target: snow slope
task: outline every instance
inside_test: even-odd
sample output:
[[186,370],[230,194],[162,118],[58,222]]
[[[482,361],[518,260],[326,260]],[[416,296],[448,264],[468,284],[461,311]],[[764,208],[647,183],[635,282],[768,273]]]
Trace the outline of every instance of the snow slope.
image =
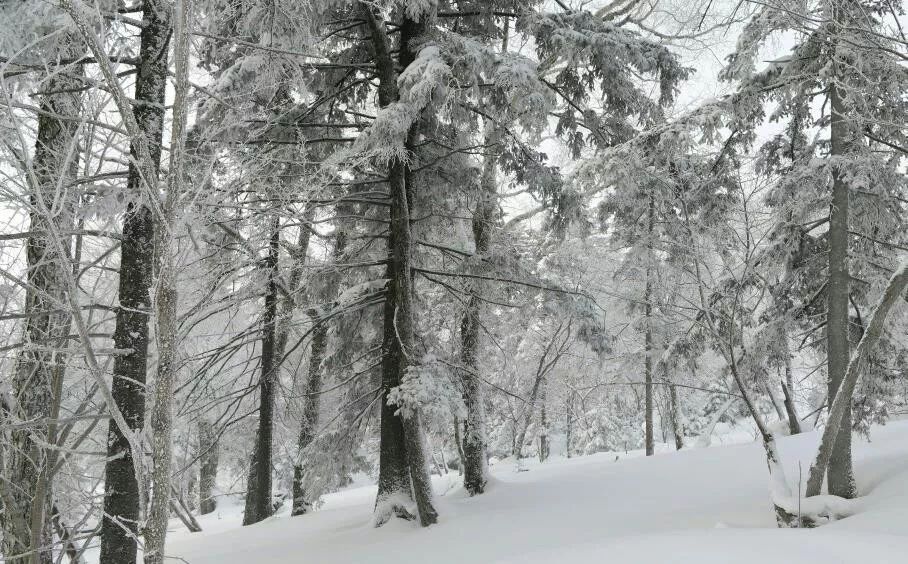
[[[310,515],[290,518],[285,512],[257,525],[239,528],[240,508],[232,505],[200,520],[205,531],[195,534],[175,529],[169,537],[168,553],[191,564],[364,563],[581,563],[592,562],[627,563],[867,563],[908,563],[908,420],[873,429],[872,442],[855,439],[856,472],[863,497],[858,515],[812,530],[776,530],[768,496],[767,473],[761,449],[756,443],[687,450],[645,458],[636,453],[604,454],[571,459],[558,458],[545,464],[525,462],[526,471],[517,471],[513,463],[503,462],[493,466],[494,482],[486,495],[468,499],[454,482],[456,475],[435,481],[441,523],[424,531],[412,523],[397,521],[375,530],[370,523],[374,487],[355,488],[327,496],[324,508]],[[799,459],[805,476],[818,437],[812,433],[780,440],[789,480],[797,480]]]

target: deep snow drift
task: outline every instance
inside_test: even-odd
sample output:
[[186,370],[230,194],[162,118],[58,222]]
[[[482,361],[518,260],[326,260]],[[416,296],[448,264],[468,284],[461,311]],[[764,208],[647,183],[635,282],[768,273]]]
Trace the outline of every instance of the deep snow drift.
[[[435,481],[441,522],[425,531],[412,523],[396,521],[376,530],[370,523],[374,487],[354,488],[327,496],[324,507],[313,514],[292,518],[284,511],[259,525],[240,527],[241,507],[224,503],[220,511],[199,519],[205,531],[193,534],[176,527],[169,536],[168,554],[193,564],[362,563],[541,563],[550,562],[669,563],[908,563],[908,420],[874,428],[869,442],[855,438],[856,473],[862,498],[858,515],[815,529],[776,530],[768,494],[768,477],[760,445],[755,443],[685,450],[645,458],[636,453],[608,453],[570,459],[556,458],[545,464],[522,462],[523,472],[507,461],[493,466],[494,481],[486,495],[468,499],[456,483],[456,472]],[[813,433],[780,439],[789,480],[797,481],[799,459],[804,481],[819,436]]]

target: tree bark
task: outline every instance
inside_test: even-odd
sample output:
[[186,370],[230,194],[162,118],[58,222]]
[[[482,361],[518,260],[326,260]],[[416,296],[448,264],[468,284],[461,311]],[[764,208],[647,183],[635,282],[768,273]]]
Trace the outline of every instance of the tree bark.
[[[464,399],[466,410],[463,447],[464,461],[464,487],[470,495],[482,494],[488,479],[487,454],[487,440],[485,428],[484,402],[479,359],[481,341],[480,334],[483,303],[479,295],[481,285],[475,280],[470,288],[470,296],[461,323],[462,362],[465,368],[463,372]],[[472,220],[472,229],[474,237],[476,260],[480,260],[489,253],[492,231],[497,219],[497,196],[496,173],[497,156],[493,151],[485,156],[477,201]],[[486,146],[493,146],[497,141],[498,135],[494,132],[492,123],[487,125]]]
[[[141,31],[138,70],[135,89],[133,113],[139,132],[144,137],[144,150],[140,145],[143,140],[132,139],[128,184],[131,199],[124,218],[121,247],[119,293],[114,340],[116,349],[129,349],[131,353],[115,357],[112,390],[114,401],[130,429],[136,434],[143,429],[145,417],[145,388],[149,334],[148,319],[151,308],[150,291],[152,274],[154,229],[152,213],[146,202],[147,195],[143,185],[156,188],[161,155],[170,30],[170,5],[162,0],[145,0],[143,6],[143,20],[145,24]],[[109,425],[108,458],[105,469],[104,516],[102,520],[100,562],[136,563],[138,524],[142,496],[136,478],[137,466],[144,462],[134,459],[129,440],[116,424]],[[145,152],[148,162],[141,162]]]
[[[828,419],[815,460],[810,469],[806,490],[806,496],[820,495],[824,473],[832,472],[832,461],[839,444],[838,435],[851,433],[850,422],[846,417],[849,411],[854,391],[860,372],[866,365],[870,358],[870,354],[882,333],[887,315],[894,304],[903,296],[908,284],[908,260],[900,266],[890,280],[878,305],[867,324],[867,328],[856,349],[856,353],[850,361],[844,378],[836,396],[832,401]],[[830,495],[840,495],[831,491]],[[854,496],[853,488],[850,492]]]
[[[314,441],[317,429],[320,406],[322,375],[322,365],[327,343],[328,322],[321,322],[314,332],[311,345],[305,399],[297,448],[300,454]],[[301,460],[294,467],[292,516],[302,515],[308,512],[311,507],[311,500],[307,498],[304,486],[304,466]]]
[[[406,504],[409,499],[415,500],[420,524],[427,527],[437,521],[437,513],[434,507],[421,419],[418,409],[412,409],[406,416],[388,402],[389,393],[402,381],[412,360],[414,338],[412,321],[413,311],[411,262],[412,254],[410,211],[413,178],[407,161],[396,159],[389,163],[390,219],[388,238],[388,264],[386,276],[389,280],[384,308],[384,335],[383,339],[380,468],[375,520],[377,524],[385,523],[392,515],[407,516]],[[389,37],[369,4],[362,2],[363,11],[372,40],[379,80],[379,105],[383,108],[398,100],[397,78],[398,73],[392,57]],[[397,67],[404,69],[414,60],[415,54],[410,43],[424,31],[422,24],[404,15],[400,30],[400,41]],[[415,123],[409,130],[405,144],[409,152],[414,152],[417,128]]]
[[272,485],[271,466],[273,442],[273,416],[275,396],[274,387],[276,376],[275,350],[278,291],[278,262],[280,246],[280,217],[274,212],[271,219],[268,254],[263,261],[262,269],[267,273],[268,281],[265,295],[262,328],[259,394],[259,419],[254,448],[247,485],[243,525],[250,525],[266,519],[272,512],[271,497]]
[[653,259],[652,240],[654,227],[655,207],[654,199],[651,195],[648,202],[647,221],[647,262],[645,274],[644,305],[645,337],[644,368],[645,408],[645,456],[652,456],[654,452],[654,428],[653,415],[654,407],[652,362],[653,346],[652,321],[652,281]]
[[[9,555],[28,554],[28,562],[45,564],[53,561],[52,487],[52,470],[57,456],[41,445],[56,442],[56,424],[52,422],[58,417],[66,359],[64,349],[72,318],[66,305],[68,288],[65,270],[71,268],[69,252],[61,254],[51,240],[51,231],[67,233],[72,231],[78,197],[72,186],[77,173],[79,158],[78,134],[82,100],[80,90],[84,73],[81,65],[68,69],[56,69],[43,86],[43,90],[60,93],[44,95],[40,105],[46,113],[38,116],[38,130],[30,180],[30,236],[26,242],[25,342],[29,344],[20,355],[12,379],[13,404],[0,409],[1,418],[16,421],[44,420],[48,425],[10,431],[7,445],[0,447],[9,453],[3,472],[4,479],[17,485],[0,498],[4,510],[0,513],[3,535],[2,553]],[[76,58],[78,40],[69,32],[62,38],[58,56],[65,59]]]
[[189,16],[192,0],[177,0],[175,14],[175,89],[167,193],[161,207],[161,223],[155,228],[155,255],[156,277],[155,306],[157,368],[153,391],[154,402],[151,415],[152,485],[153,492],[145,531],[144,564],[163,564],[165,557],[165,545],[171,505],[173,444],[172,434],[173,420],[173,397],[178,367],[178,345],[179,317],[177,313],[178,293],[176,281],[176,238],[178,206],[184,186],[184,172],[188,91],[189,37]]
[[781,386],[783,390],[784,400],[784,404],[786,411],[789,428],[789,433],[792,435],[798,434],[802,432],[798,415],[793,400],[792,393],[787,382],[782,381]]
[[540,418],[539,441],[539,448],[538,457],[540,462],[545,462],[550,454],[550,444],[548,434],[547,398],[547,379],[542,380],[540,392]]
[[[681,411],[680,403],[678,399],[677,387],[673,384],[669,383],[668,387],[669,397],[669,406],[672,429],[676,450],[681,450],[684,446],[684,430],[683,419]],[[666,373],[666,382],[670,382],[667,376],[668,370],[667,365],[664,369]]]
[[[301,422],[297,448],[300,458],[294,466],[292,517],[309,512],[313,500],[308,498],[304,483],[305,469],[302,454],[315,438],[321,409],[321,392],[324,368],[322,364],[326,355],[329,325],[329,321],[316,321],[318,324],[313,332]],[[339,227],[332,253],[333,264],[342,263],[346,250],[347,237],[345,231]],[[338,274],[331,273],[323,291],[326,301],[333,300],[337,295],[339,284]],[[347,210],[339,211],[340,216],[346,215]]]
[[[844,172],[838,164],[833,171],[832,203],[830,208],[827,298],[827,324],[828,400],[831,406],[844,379],[850,357],[849,320],[850,273],[848,263],[849,241],[849,190]],[[828,473],[828,490],[830,494],[850,499],[856,495],[856,487],[853,474],[851,448],[851,408],[849,404],[843,412],[842,427],[848,431],[839,433],[830,457]],[[846,109],[841,89],[833,83],[830,90],[831,112],[831,157],[840,157],[847,153],[850,133],[845,115]]]
[[791,355],[789,350],[788,333],[787,329],[783,329],[781,336],[783,344],[785,379],[780,383],[783,391],[784,403],[785,408],[789,425],[789,431],[791,435],[802,433],[800,422],[794,402],[794,380],[791,361]]
[[200,468],[199,487],[199,507],[201,515],[212,513],[216,508],[217,504],[216,499],[213,495],[215,490],[219,459],[219,442],[215,431],[209,421],[202,419],[198,423]]

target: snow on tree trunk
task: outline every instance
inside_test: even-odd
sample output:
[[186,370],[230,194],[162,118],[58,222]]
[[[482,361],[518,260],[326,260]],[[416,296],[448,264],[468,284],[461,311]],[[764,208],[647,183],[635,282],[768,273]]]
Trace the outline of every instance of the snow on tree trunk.
[[[151,195],[149,186],[156,188],[162,148],[165,94],[168,66],[168,48],[171,29],[169,4],[161,0],[144,0],[142,18],[145,24],[141,32],[133,111],[135,124],[143,139],[132,138],[128,185],[130,199],[123,222],[118,297],[114,343],[117,349],[129,349],[130,353],[116,356],[114,363],[112,393],[115,403],[129,428],[136,432],[143,430],[145,418],[145,388],[149,335],[150,291],[152,275],[154,230],[152,211],[146,202]],[[105,474],[104,518],[102,522],[100,561],[134,564],[136,560],[138,526],[142,496],[136,476],[141,460],[134,460],[130,440],[117,425],[110,423]]]
[[784,359],[785,379],[780,383],[783,391],[784,405],[789,425],[789,431],[791,435],[802,433],[800,422],[794,402],[794,379],[793,375],[787,328],[783,328],[781,336],[782,342]]
[[[410,217],[410,205],[412,201],[413,179],[407,162],[395,157],[388,164],[388,178],[390,202],[390,217],[388,240],[387,292],[384,306],[381,408],[381,434],[378,493],[376,502],[375,523],[381,525],[393,515],[405,516],[409,513],[406,507],[410,499],[415,499],[418,519],[423,527],[437,522],[437,513],[433,505],[431,483],[427,465],[426,449],[419,410],[414,406],[407,415],[388,403],[389,395],[403,380],[414,354],[412,276],[411,266],[412,252]],[[370,4],[360,2],[371,38],[379,80],[379,106],[384,108],[398,100],[397,73],[387,32],[380,23]],[[423,25],[405,15],[400,28],[398,66],[404,70],[414,59],[415,55],[409,42],[423,33]],[[417,134],[417,126],[413,123],[408,132],[405,147],[412,156]]]
[[[461,357],[465,369],[463,373],[464,399],[466,411],[463,441],[464,487],[471,496],[483,493],[488,477],[487,454],[487,440],[485,426],[484,403],[479,361],[482,307],[483,301],[478,295],[481,287],[478,281],[474,281],[461,324]],[[493,152],[485,156],[477,203],[473,214],[472,225],[476,255],[481,260],[489,251],[493,226],[496,220],[497,208],[496,164],[497,158]],[[499,136],[492,130],[491,123],[487,129],[485,146],[494,146]]]
[[[26,252],[25,342],[12,376],[12,405],[4,405],[0,415],[14,422],[38,420],[49,421],[46,425],[11,430],[2,449],[9,453],[5,461],[1,459],[3,479],[18,487],[6,488],[0,502],[4,508],[0,520],[2,527],[2,553],[7,555],[30,554],[30,562],[45,564],[53,561],[53,551],[41,549],[51,546],[53,537],[51,506],[53,502],[51,469],[57,460],[56,452],[45,449],[42,445],[56,443],[56,432],[66,360],[63,350],[70,330],[71,316],[66,305],[67,285],[65,270],[71,268],[69,253],[60,254],[51,240],[51,231],[66,234],[73,230],[74,214],[78,196],[72,186],[77,173],[79,158],[79,118],[82,102],[83,66],[55,69],[41,89],[52,93],[42,97],[35,148],[29,179],[31,210]],[[73,33],[66,33],[61,40],[58,56],[71,60],[79,55]]]
[[177,0],[175,8],[174,46],[175,70],[175,89],[167,193],[161,206],[160,221],[155,230],[155,251],[156,281],[154,305],[157,366],[153,390],[153,406],[151,414],[152,488],[153,494],[145,529],[144,564],[163,564],[165,557],[165,545],[171,505],[173,444],[173,399],[176,374],[179,365],[178,348],[179,317],[177,313],[178,292],[176,282],[176,238],[178,206],[184,186],[185,147],[188,94],[189,36],[188,24],[192,0]]

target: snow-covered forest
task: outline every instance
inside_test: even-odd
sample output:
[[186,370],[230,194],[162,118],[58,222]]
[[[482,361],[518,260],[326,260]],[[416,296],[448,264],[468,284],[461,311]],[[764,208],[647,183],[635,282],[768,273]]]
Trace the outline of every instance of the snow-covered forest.
[[372,562],[903,562],[908,552],[908,421],[908,329],[908,14],[903,0],[0,0],[0,561],[45,564]]

